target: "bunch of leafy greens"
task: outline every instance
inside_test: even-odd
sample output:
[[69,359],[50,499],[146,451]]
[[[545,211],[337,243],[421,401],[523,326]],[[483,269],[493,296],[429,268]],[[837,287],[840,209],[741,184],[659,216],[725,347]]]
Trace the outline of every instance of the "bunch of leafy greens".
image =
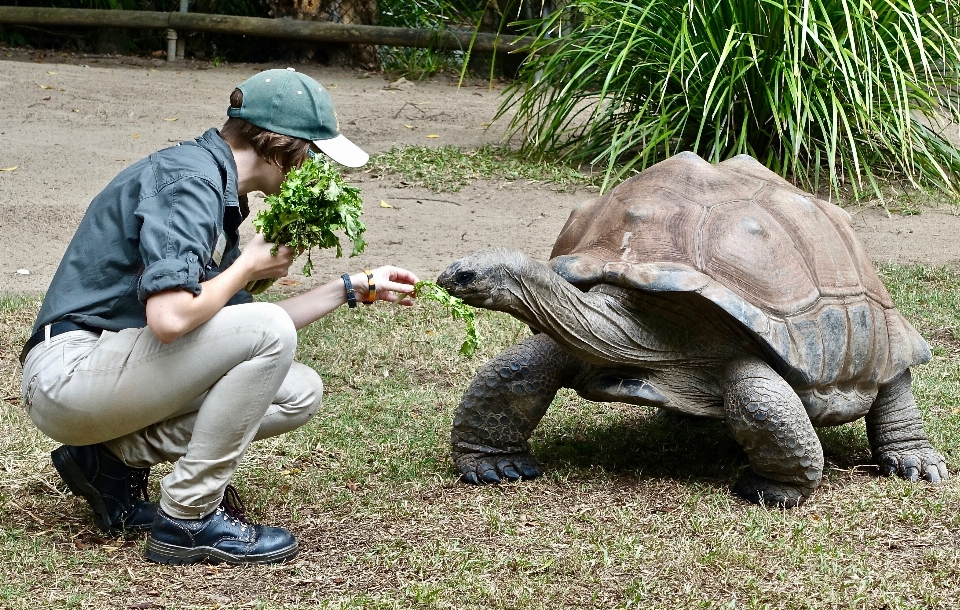
[[[265,200],[269,207],[259,212],[253,223],[255,228],[269,242],[274,243],[273,254],[282,245],[292,247],[296,252],[307,251],[308,259],[302,272],[309,277],[313,267],[309,251],[314,247],[327,248],[336,247],[337,257],[342,257],[342,247],[336,231],[342,231],[353,244],[351,257],[362,253],[366,245],[362,236],[367,227],[359,220],[362,210],[361,190],[347,184],[341,175],[327,162],[311,156],[299,167],[290,170],[277,195],[270,195]],[[276,280],[266,279],[250,282],[245,288],[252,294],[264,293]]]
[[443,288],[432,281],[427,280],[418,282],[414,286],[414,296],[418,298],[436,301],[445,307],[454,319],[464,320],[466,327],[467,337],[460,349],[460,353],[468,357],[472,357],[480,345],[480,337],[475,322],[475,310],[464,303],[462,299],[452,296]]

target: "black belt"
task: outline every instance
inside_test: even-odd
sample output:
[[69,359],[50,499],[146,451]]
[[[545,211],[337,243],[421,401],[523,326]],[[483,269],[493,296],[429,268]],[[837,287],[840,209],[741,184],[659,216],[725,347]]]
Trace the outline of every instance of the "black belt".
[[[65,320],[54,323],[50,325],[50,335],[51,337],[68,332],[81,330],[96,333],[97,335],[101,334],[104,330],[94,327]],[[22,367],[31,349],[45,340],[45,325],[39,328],[27,341],[19,357]]]

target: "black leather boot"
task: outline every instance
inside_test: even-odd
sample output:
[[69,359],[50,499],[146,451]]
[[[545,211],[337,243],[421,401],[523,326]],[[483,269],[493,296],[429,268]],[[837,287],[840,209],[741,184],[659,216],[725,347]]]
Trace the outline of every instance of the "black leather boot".
[[55,468],[73,493],[86,499],[91,506],[97,526],[104,532],[113,534],[128,530],[146,530],[152,526],[158,506],[148,501],[147,486],[150,468],[130,468],[100,444],[83,446],[62,446],[52,452],[51,457]]
[[151,561],[168,564],[188,564],[200,562],[240,564],[255,563],[279,563],[293,558],[298,553],[298,542],[290,532],[282,528],[252,524],[246,519],[243,505],[234,487],[228,486],[220,506],[212,513],[200,519],[176,519],[159,509],[146,545],[146,558]]

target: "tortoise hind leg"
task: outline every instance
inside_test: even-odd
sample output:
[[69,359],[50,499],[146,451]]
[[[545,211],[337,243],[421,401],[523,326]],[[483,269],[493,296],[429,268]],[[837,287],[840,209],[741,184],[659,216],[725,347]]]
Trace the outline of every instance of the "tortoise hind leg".
[[911,374],[908,369],[900,377],[880,388],[876,399],[866,417],[867,432],[874,458],[882,474],[889,476],[895,474],[912,482],[922,478],[932,483],[939,483],[949,477],[944,458],[932,446],[924,433],[922,421],[911,390]]
[[504,351],[481,368],[467,389],[455,414],[451,436],[454,461],[464,481],[474,484],[497,483],[502,480],[533,479],[542,474],[536,458],[530,454],[528,440],[534,429],[539,423],[560,387],[567,386],[579,373],[584,363],[562,350],[548,335],[540,334],[528,338]]
[[726,371],[724,403],[727,422],[734,436],[748,454],[750,467],[733,489],[736,493],[749,501],[788,507],[797,506],[819,486],[824,460],[819,440],[800,399],[786,381],[764,362],[755,357],[734,361]]

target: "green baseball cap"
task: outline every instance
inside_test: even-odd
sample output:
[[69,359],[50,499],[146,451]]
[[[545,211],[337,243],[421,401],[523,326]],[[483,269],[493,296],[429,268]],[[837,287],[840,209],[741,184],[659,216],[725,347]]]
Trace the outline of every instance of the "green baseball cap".
[[268,131],[312,141],[321,151],[339,163],[349,167],[360,167],[367,162],[369,155],[339,132],[339,124],[332,100],[324,88],[314,79],[291,68],[262,71],[237,86],[244,94],[241,108],[228,107],[227,113],[228,117],[239,118]]

